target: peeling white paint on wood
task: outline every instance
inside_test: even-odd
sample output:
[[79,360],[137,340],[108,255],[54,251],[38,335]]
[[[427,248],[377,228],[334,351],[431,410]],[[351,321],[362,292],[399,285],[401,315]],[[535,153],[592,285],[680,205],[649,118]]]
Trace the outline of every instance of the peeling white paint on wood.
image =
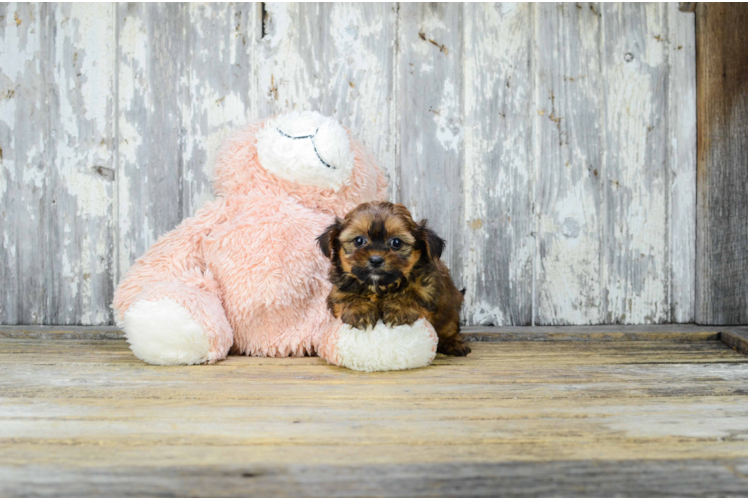
[[[50,58],[53,86],[50,98],[50,139],[47,149],[54,157],[48,165],[47,177],[51,219],[47,227],[53,283],[50,294],[51,304],[47,313],[51,323],[103,324],[110,318],[108,298],[113,291],[112,274],[114,231],[114,184],[115,178],[113,146],[114,132],[114,107],[115,37],[113,7],[107,4],[56,4],[50,7],[49,23],[54,26],[54,57]],[[63,224],[71,229],[60,233],[57,229]]]
[[535,125],[537,186],[535,192],[535,201],[538,212],[538,267],[536,271],[536,324],[600,324],[603,319],[601,268],[603,200],[602,159],[603,152],[601,122],[604,95],[601,86],[600,37],[602,28],[598,4],[537,4],[535,21]]
[[0,191],[5,211],[2,230],[4,243],[3,302],[3,322],[69,324],[104,324],[110,320],[109,303],[113,288],[112,263],[114,232],[114,157],[112,143],[114,136],[114,26],[111,5],[53,4],[8,4],[0,11],[3,43],[0,71],[3,88],[0,121],[5,132],[1,140],[3,180]]
[[605,188],[604,257],[604,276],[606,292],[606,323],[658,323],[670,320],[669,293],[667,200],[669,188],[667,181],[667,139],[668,115],[666,111],[668,74],[665,41],[667,37],[666,4],[603,4],[602,71],[605,100],[603,126],[605,141],[605,158],[603,169]]
[[183,141],[182,205],[185,216],[191,215],[213,197],[211,184],[216,153],[222,141],[230,131],[245,123],[252,112],[252,90],[255,86],[252,68],[254,60],[257,5],[240,3],[224,5],[191,3],[184,6],[186,13],[185,70],[181,76],[182,80],[181,110]]
[[444,256],[459,287],[467,287],[464,315],[467,324],[578,324],[689,321],[694,318],[695,234],[695,67],[693,15],[679,12],[676,4],[264,4],[226,4],[0,4],[0,260],[0,323],[106,324],[112,320],[108,307],[114,285],[132,262],[160,236],[213,197],[210,184],[216,149],[228,131],[246,122],[287,109],[313,109],[337,117],[369,147],[390,178],[390,198],[407,204],[418,218],[424,217],[449,242]]
[[473,324],[500,324],[529,325],[532,321],[532,286],[535,245],[534,238],[533,197],[531,187],[533,171],[532,126],[535,113],[532,62],[533,6],[529,4],[488,4],[474,3],[464,5],[464,48],[465,112],[464,216],[460,224],[464,236],[462,254],[463,281],[460,285],[466,287],[465,312]]
[[[3,212],[0,222],[4,240],[0,253],[2,288],[2,323],[36,323],[46,320],[45,295],[45,263],[41,259],[39,250],[44,248],[44,225],[42,219],[42,210],[46,204],[44,200],[45,140],[45,98],[46,62],[41,59],[47,36],[44,20],[47,14],[47,7],[41,4],[11,4],[0,5],[0,94],[0,147],[2,151],[2,181],[0,195]],[[28,118],[37,117],[38,124]]]
[[675,322],[692,322],[695,317],[696,233],[696,102],[695,25],[694,14],[680,12],[676,2],[667,5],[668,33],[666,44],[670,71],[668,80],[669,148],[667,154],[669,173],[669,224],[670,294],[671,320]]

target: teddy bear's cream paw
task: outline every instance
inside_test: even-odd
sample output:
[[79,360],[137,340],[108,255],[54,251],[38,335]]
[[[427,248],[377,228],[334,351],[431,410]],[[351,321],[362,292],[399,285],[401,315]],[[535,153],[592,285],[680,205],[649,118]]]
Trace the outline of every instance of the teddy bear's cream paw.
[[377,371],[404,370],[427,366],[432,362],[436,354],[437,338],[432,326],[424,319],[420,319],[412,325],[403,325],[392,327],[387,326],[380,321],[374,327],[363,330],[344,324],[340,328],[337,349],[338,364],[354,370],[370,372]]
[[155,301],[141,300],[130,306],[124,316],[124,329],[133,353],[142,360],[148,363],[158,365],[188,365],[204,363],[210,359],[210,341],[204,330],[191,316],[187,309],[171,299],[162,299]]

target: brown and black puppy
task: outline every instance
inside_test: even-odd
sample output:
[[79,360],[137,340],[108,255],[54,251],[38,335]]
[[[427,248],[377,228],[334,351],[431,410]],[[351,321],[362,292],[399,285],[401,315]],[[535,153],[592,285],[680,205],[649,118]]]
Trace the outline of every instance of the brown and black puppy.
[[425,220],[416,223],[405,206],[386,202],[363,203],[347,214],[343,220],[338,219],[317,239],[321,250],[332,262],[330,277],[333,287],[328,299],[328,306],[334,316],[357,329],[372,326],[380,319],[386,324],[392,326],[412,324],[423,316],[433,325],[439,338],[437,352],[458,356],[466,356],[471,350],[460,336],[459,313],[464,295],[455,287],[447,266],[439,259],[446,243],[427,226]]

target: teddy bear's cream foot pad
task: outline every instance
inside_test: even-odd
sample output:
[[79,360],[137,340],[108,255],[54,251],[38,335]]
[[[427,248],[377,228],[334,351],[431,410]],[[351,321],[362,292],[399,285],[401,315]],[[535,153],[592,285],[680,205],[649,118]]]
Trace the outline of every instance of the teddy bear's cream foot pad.
[[403,325],[391,327],[385,325],[380,321],[372,328],[363,330],[344,324],[340,328],[337,349],[338,364],[354,370],[367,372],[397,370],[404,370],[423,367],[429,365],[435,357],[438,339],[431,325],[425,319],[421,319],[412,325]]
[[203,328],[193,319],[185,308],[172,299],[163,299],[156,301],[141,300],[132,305],[127,311],[124,317],[124,329],[133,353],[142,360],[148,363],[158,365],[190,365],[204,363],[209,360],[210,342]]

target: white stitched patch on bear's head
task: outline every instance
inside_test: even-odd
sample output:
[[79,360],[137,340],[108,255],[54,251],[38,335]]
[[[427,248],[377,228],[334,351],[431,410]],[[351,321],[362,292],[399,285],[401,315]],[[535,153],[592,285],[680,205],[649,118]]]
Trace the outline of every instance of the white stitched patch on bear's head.
[[267,121],[256,134],[258,159],[263,168],[280,178],[303,185],[309,185],[337,190],[351,175],[354,163],[354,157],[347,132],[335,119],[310,111],[285,113]]

